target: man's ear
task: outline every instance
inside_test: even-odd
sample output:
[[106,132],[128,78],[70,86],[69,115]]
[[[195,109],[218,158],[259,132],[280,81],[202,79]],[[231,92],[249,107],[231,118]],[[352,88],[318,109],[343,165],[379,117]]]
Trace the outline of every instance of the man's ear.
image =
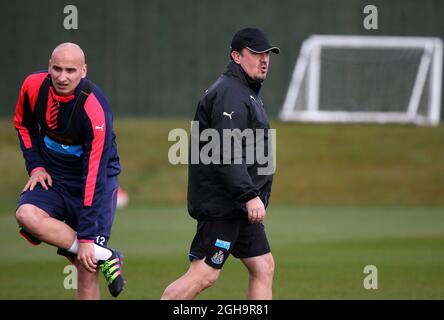
[[82,78],[85,78],[87,74],[87,64],[84,64],[82,68]]
[[231,54],[231,56],[234,62],[238,64],[240,64],[240,58],[241,54],[237,51],[232,51]]
[[48,72],[51,68],[51,63],[52,65],[51,59],[49,59],[48,64]]

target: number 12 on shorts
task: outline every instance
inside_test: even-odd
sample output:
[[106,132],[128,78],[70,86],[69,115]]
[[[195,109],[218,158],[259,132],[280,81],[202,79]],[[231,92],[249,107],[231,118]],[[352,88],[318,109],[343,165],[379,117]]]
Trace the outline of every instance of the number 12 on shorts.
[[107,239],[103,236],[100,236],[100,235],[96,237],[96,243],[99,245],[104,246],[105,244],[105,240]]

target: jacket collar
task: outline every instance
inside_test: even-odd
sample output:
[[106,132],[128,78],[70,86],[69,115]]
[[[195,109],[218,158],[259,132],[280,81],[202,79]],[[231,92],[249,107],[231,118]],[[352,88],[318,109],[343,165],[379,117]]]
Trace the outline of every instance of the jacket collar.
[[240,65],[231,60],[230,60],[223,74],[229,77],[235,78],[243,84],[248,87],[255,92],[255,93],[258,97],[262,85],[261,82],[251,79],[245,72]]
[[58,101],[60,103],[64,103],[72,101],[75,97],[78,97],[82,88],[84,84],[85,78],[81,78],[81,79],[78,86],[76,87],[74,92],[72,95],[68,96],[61,96],[57,94],[52,83],[52,79],[50,77],[50,94],[52,98],[54,101]]

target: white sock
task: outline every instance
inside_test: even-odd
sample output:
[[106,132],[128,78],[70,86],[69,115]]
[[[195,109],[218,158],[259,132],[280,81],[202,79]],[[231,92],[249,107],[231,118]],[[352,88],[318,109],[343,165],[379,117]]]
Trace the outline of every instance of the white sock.
[[[105,247],[100,246],[94,243],[95,254],[95,258],[98,260],[106,260],[111,257],[112,253],[111,250]],[[75,239],[69,250],[67,251],[72,253],[77,254],[79,246],[80,241],[79,243],[78,239]]]
[[79,246],[79,242],[76,238],[71,246],[68,250],[68,252],[74,253],[77,254]]

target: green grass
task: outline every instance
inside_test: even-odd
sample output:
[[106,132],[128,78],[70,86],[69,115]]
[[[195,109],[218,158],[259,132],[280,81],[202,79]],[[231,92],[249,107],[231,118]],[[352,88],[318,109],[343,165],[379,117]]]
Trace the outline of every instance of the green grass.
[[[277,130],[277,168],[266,226],[276,263],[274,293],[276,299],[444,299],[444,165],[444,125],[434,128],[405,125],[295,125],[273,121],[271,126]],[[126,256],[125,273],[129,284],[121,299],[158,299],[167,285],[188,268],[187,252],[195,227],[186,210],[187,166],[172,166],[167,159],[168,149],[174,143],[167,140],[169,131],[175,128],[190,129],[189,119],[116,118],[115,127],[122,166],[121,185],[129,192],[130,206],[118,213],[110,245],[121,249]],[[55,255],[55,248],[44,245],[35,248],[30,246],[18,235],[14,215],[15,203],[27,178],[15,131],[9,118],[0,121],[0,160],[2,167],[0,190],[0,299],[73,299],[74,291],[63,289],[65,259]],[[241,299],[245,297],[247,276],[240,261],[230,258],[216,286],[203,293],[200,299]],[[365,265],[377,265],[379,279],[379,290],[364,290]],[[102,278],[103,298],[109,297]]]
[[[444,268],[444,221],[443,208],[421,207],[368,207],[364,208],[343,206],[317,207],[271,206],[268,212],[266,228],[276,262],[274,293],[275,299],[444,299],[444,278],[441,273]],[[135,205],[119,211],[110,244],[122,250],[126,256],[124,270],[129,284],[121,299],[158,299],[167,285],[188,268],[187,251],[194,232],[194,221],[188,217],[184,206],[152,205]],[[74,291],[63,289],[64,274],[63,270],[68,261],[56,255],[54,248],[44,245],[32,247],[18,235],[12,214],[0,214],[1,288],[0,299],[74,299]],[[230,257],[216,285],[203,293],[199,299],[244,299],[248,275],[239,260]],[[366,275],[362,272],[366,265],[375,265],[378,269],[378,290],[365,290],[362,285]],[[109,298],[103,279],[101,279],[103,298]]]

